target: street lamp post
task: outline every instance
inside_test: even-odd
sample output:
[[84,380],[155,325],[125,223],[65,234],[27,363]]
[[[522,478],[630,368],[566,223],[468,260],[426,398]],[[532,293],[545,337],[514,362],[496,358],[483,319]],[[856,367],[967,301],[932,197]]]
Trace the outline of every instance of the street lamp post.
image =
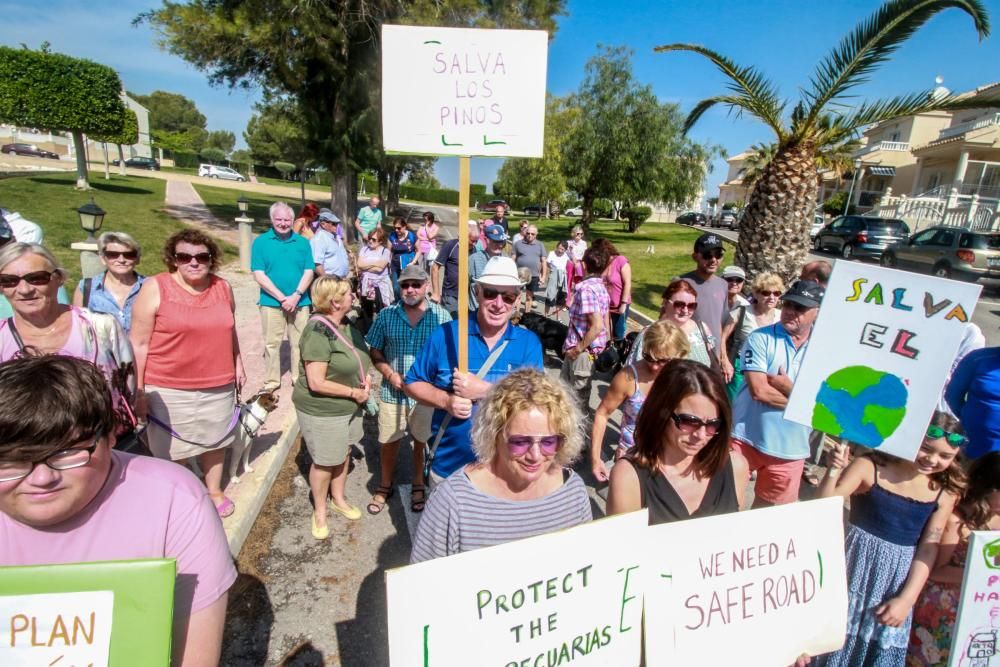
[[843,215],[847,215],[851,201],[853,197],[853,193],[858,176],[862,166],[862,160],[858,158],[853,162],[854,170],[852,176],[852,180],[848,195],[845,201]]
[[84,241],[71,244],[71,249],[80,251],[81,273],[83,278],[92,278],[101,272],[102,268],[98,254],[98,245],[95,234],[101,229],[106,212],[96,205],[92,196],[90,202],[83,205],[77,211],[81,228],[87,233],[87,237]]
[[235,219],[238,224],[239,236],[239,244],[240,266],[243,271],[249,272],[251,265],[251,255],[252,233],[251,226],[253,219],[247,216],[250,201],[242,194],[237,201],[240,215]]

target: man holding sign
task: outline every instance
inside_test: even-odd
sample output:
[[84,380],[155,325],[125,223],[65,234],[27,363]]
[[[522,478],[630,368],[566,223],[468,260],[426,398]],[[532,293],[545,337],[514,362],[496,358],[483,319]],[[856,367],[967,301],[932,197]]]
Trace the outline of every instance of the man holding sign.
[[733,444],[747,460],[751,471],[758,471],[753,508],[788,503],[797,501],[804,462],[810,452],[809,444],[810,428],[784,419],[783,413],[796,375],[805,353],[824,290],[816,281],[798,280],[783,296],[780,322],[754,331],[748,337],[741,351],[745,384],[733,403]]
[[228,592],[236,576],[220,519],[204,487],[186,468],[153,458],[111,450],[114,427],[111,396],[102,372],[85,360],[60,356],[19,358],[0,366],[0,543],[0,567],[158,558],[176,558],[177,576],[174,601],[173,658],[174,665],[218,665]]

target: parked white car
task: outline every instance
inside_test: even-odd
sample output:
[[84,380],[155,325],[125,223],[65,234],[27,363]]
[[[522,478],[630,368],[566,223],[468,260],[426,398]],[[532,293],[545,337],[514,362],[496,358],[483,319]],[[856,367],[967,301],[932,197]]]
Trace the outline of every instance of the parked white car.
[[246,177],[235,170],[228,167],[204,164],[200,164],[198,172],[198,176],[227,180],[232,180],[242,182],[247,181]]
[[572,207],[563,212],[565,216],[574,217],[579,217],[583,215],[583,211],[582,207]]
[[825,227],[826,223],[826,219],[821,215],[815,215],[813,223],[810,230],[810,238],[815,239],[818,233]]

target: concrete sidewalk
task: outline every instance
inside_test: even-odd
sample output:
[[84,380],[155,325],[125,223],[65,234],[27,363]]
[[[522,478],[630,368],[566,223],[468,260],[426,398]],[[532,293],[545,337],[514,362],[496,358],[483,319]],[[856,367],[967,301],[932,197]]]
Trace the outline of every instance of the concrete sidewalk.
[[[249,462],[252,472],[238,470],[239,482],[229,480],[230,464],[228,460],[224,479],[226,495],[234,501],[236,508],[234,513],[223,521],[232,555],[238,555],[262,507],[298,433],[298,424],[291,400],[290,347],[286,340],[281,349],[283,375],[278,406],[268,417],[254,441]],[[219,275],[227,280],[233,288],[236,305],[236,326],[248,382],[241,393],[244,399],[253,395],[263,384],[265,372],[263,335],[260,324],[257,304],[259,288],[251,274],[239,271],[237,263],[222,268]],[[238,231],[214,217],[189,182],[167,181],[165,211],[184,222],[199,228],[230,243],[238,243]]]

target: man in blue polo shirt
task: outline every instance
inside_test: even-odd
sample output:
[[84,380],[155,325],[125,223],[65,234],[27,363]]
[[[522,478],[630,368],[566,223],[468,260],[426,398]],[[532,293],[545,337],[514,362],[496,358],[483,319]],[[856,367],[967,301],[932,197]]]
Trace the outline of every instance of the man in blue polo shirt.
[[[483,398],[493,383],[515,370],[527,367],[543,369],[543,351],[541,343],[534,333],[509,323],[520,298],[522,285],[513,259],[503,256],[490,258],[482,274],[476,281],[476,296],[479,303],[478,309],[469,313],[468,330],[468,373],[457,371],[457,321],[446,323],[433,332],[407,374],[404,387],[406,394],[419,402],[435,408],[432,424],[432,450],[436,438],[440,437],[433,459],[430,482],[432,487],[475,459],[470,440],[471,418],[475,410],[475,403]],[[490,355],[502,345],[502,350],[482,379],[477,377]]]
[[347,277],[350,269],[348,254],[343,242],[339,239],[336,232],[339,218],[329,210],[324,210],[318,215],[319,227],[310,242],[316,275],[329,275],[341,278]]
[[812,428],[783,419],[783,412],[802,361],[825,290],[818,282],[798,279],[783,296],[780,322],[751,332],[741,350],[742,368],[746,382],[733,403],[733,447],[747,459],[750,471],[757,471],[754,508],[795,502],[798,498],[804,463],[810,453],[809,440]]
[[291,351],[291,367],[292,383],[296,382],[299,365],[299,337],[309,317],[310,298],[308,290],[313,277],[314,265],[309,241],[292,231],[294,213],[288,205],[277,201],[270,208],[271,229],[254,240],[251,255],[251,268],[255,280],[260,287],[259,311],[264,338],[264,354],[266,369],[264,389],[277,389],[280,385],[280,346],[287,332]]

